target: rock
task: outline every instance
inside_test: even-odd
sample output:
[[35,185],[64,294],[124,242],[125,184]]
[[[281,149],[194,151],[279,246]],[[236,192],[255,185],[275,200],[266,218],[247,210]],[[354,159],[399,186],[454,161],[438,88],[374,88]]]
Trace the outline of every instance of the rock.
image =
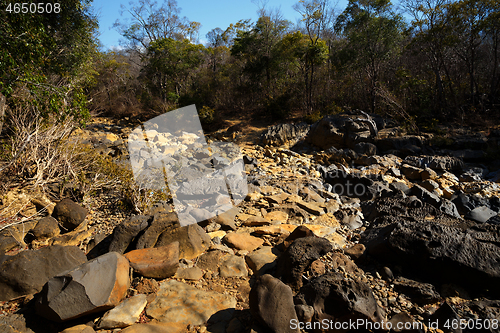
[[286,212],[277,210],[279,211],[273,211],[266,214],[265,217],[268,220],[272,222],[274,221],[278,221],[281,223],[286,223],[288,219],[289,215]]
[[275,268],[276,264],[276,260],[279,255],[279,251],[270,246],[263,246],[262,248],[255,250],[247,255],[246,256],[246,262],[255,274],[259,275],[263,275],[270,272]]
[[312,202],[298,202],[297,204],[298,206],[306,211],[311,214],[319,216],[325,213],[324,209],[316,204]]
[[347,322],[353,318],[363,319],[372,322],[381,322],[384,318],[383,312],[377,303],[370,288],[366,283],[356,280],[345,278],[343,274],[330,272],[315,279],[310,282],[303,287],[296,299],[300,300],[299,304],[306,304],[312,306],[315,312],[315,319],[320,322],[325,319],[337,322]]
[[0,259],[0,301],[7,301],[16,297],[35,293],[39,292],[47,281],[58,274],[71,269],[87,261],[84,253],[78,247],[65,247],[57,245],[42,248],[38,250],[27,251],[23,251],[14,256],[6,256]]
[[21,314],[7,314],[3,313],[0,317],[0,331],[3,333],[33,333],[33,331],[26,327],[26,321],[25,317]]
[[434,192],[433,191],[439,188],[439,184],[436,182],[430,179],[426,180],[419,184],[424,188],[426,189],[430,192]]
[[301,304],[297,304],[299,305],[295,305],[295,310],[299,321],[302,322],[307,323],[312,321],[314,314],[314,309],[312,306]]
[[155,247],[159,247],[164,246],[176,241],[179,241],[179,257],[188,260],[195,258],[204,252],[210,246],[211,240],[207,233],[197,224],[191,224],[189,225],[171,230],[165,231],[161,234]]
[[441,199],[441,201],[438,208],[443,213],[458,219],[462,219],[462,218],[458,212],[457,208],[455,204],[449,200],[445,199]]
[[399,191],[400,191],[407,195],[410,194],[411,190],[405,183],[397,181],[390,183],[389,185],[389,189],[396,192]]
[[333,250],[333,248],[329,241],[323,238],[311,237],[297,238],[279,258],[277,263],[276,276],[280,277],[283,282],[291,286],[293,290],[298,290],[302,285],[302,275],[303,273],[313,261]]
[[436,302],[441,299],[441,297],[433,285],[428,283],[424,283],[416,281],[402,277],[399,277],[391,282],[396,286],[394,288],[397,292],[402,293],[409,297],[412,301],[422,305],[425,304]]
[[266,131],[261,135],[260,139],[264,145],[275,145],[280,146],[286,144],[293,145],[297,142],[307,134],[309,130],[309,125],[305,123],[301,123],[295,124],[279,124],[274,126],[268,127]]
[[147,304],[147,296],[143,294],[138,294],[123,301],[119,305],[105,313],[99,322],[97,326],[98,329],[106,329],[123,328],[131,325],[135,323],[139,318],[142,312]]
[[257,282],[250,291],[249,302],[250,310],[253,316],[260,322],[270,329],[271,332],[278,333],[295,332],[299,333],[299,328],[292,329],[290,323],[298,320],[295,310],[292,291],[290,287],[286,285],[278,279],[267,274],[260,277]]
[[129,275],[129,263],[126,258],[115,252],[111,252],[85,263],[78,267],[51,278],[45,285],[36,302],[36,310],[39,315],[54,321],[65,321],[93,313],[108,310],[118,305],[125,296],[130,284]]
[[36,225],[31,231],[34,237],[38,240],[42,240],[57,236],[60,234],[60,230],[58,222],[56,219],[48,215],[47,217],[40,219]]
[[125,256],[129,261],[131,266],[136,272],[145,277],[163,279],[173,276],[176,273],[179,266],[179,242],[174,242],[162,247],[135,250],[125,254]]
[[425,168],[420,174],[423,181],[428,180],[433,180],[437,178],[438,177],[437,173],[433,170],[429,168]]
[[271,221],[266,218],[261,217],[257,216],[253,216],[249,218],[242,224],[245,226],[251,227],[260,226],[272,225]]
[[252,251],[260,246],[265,242],[260,238],[258,238],[246,233],[239,233],[233,232],[226,235],[222,240],[231,247],[239,250],[243,250]]
[[196,264],[197,266],[198,267],[202,269],[207,270],[214,272],[218,271],[219,264],[221,259],[223,255],[222,251],[217,250],[215,251],[210,251],[201,255],[198,259]]
[[233,311],[236,305],[236,300],[231,296],[209,291],[204,291],[180,282],[173,280],[169,280],[161,283],[155,299],[149,306],[146,311],[147,315],[163,323],[200,325],[205,323],[213,315],[218,312],[229,311]]
[[89,211],[76,203],[69,199],[64,199],[57,203],[52,214],[52,216],[58,220],[61,225],[66,231],[70,231],[74,229],[80,225],[85,219]]
[[423,169],[412,166],[407,164],[403,164],[401,167],[401,170],[407,179],[412,180],[421,180],[422,178],[421,174],[423,171]]
[[235,224],[235,217],[238,211],[237,209],[233,207],[233,208],[221,214],[220,214],[213,218],[214,222],[220,224],[223,230],[236,230],[237,228]]
[[[446,283],[451,282],[466,286],[472,290],[488,289],[490,294],[500,293],[500,287],[496,281],[500,276],[500,267],[495,263],[500,262],[500,226],[488,224],[479,224],[469,228],[448,226],[418,218],[412,218],[415,220],[401,220],[394,222],[383,223],[377,226],[372,226],[365,232],[361,241],[366,246],[369,255],[382,262],[389,262],[403,267],[405,271],[420,277],[424,282]],[[482,281],[478,285],[477,281]]]
[[111,252],[117,252],[122,254],[126,251],[130,244],[139,233],[148,227],[148,222],[149,218],[147,216],[140,215],[136,216],[132,216],[113,229],[112,240],[108,250]]
[[188,280],[200,280],[203,276],[203,272],[200,268],[196,267],[188,267],[190,268],[178,269],[178,270],[175,276],[175,278],[183,279]]
[[120,331],[122,333],[184,333],[187,329],[187,325],[174,323],[165,324],[149,323],[147,324],[135,324]]
[[435,194],[430,192],[421,186],[416,184],[411,188],[411,193],[424,202],[430,203],[430,204],[434,206],[438,206],[440,202],[440,198]]
[[157,242],[159,237],[164,231],[176,229],[180,227],[179,220],[175,212],[160,212],[155,214],[153,220],[150,225],[139,239],[136,246],[137,249],[149,248],[154,247]]
[[224,259],[219,268],[221,276],[225,278],[229,277],[233,277],[248,276],[248,272],[246,266],[244,258],[239,256],[233,255],[227,255]]
[[332,186],[331,192],[338,194],[340,196],[346,196],[359,198],[362,200],[371,200],[381,195],[381,190],[374,180],[358,173],[350,173],[340,170],[333,170],[323,175],[324,181]]
[[480,223],[483,223],[487,221],[491,218],[497,215],[497,212],[496,212],[485,206],[481,206],[475,208],[467,214],[466,218],[473,220]]
[[82,324],[80,325],[74,326],[61,331],[61,333],[95,333],[95,330],[91,327],[87,325]]
[[157,280],[145,278],[140,281],[137,285],[135,289],[136,289],[138,293],[143,294],[149,294],[156,293],[159,288],[159,284]]
[[409,164],[418,168],[428,168],[439,171],[459,171],[463,169],[464,165],[463,161],[460,158],[448,156],[428,156],[423,155],[419,156],[407,156],[403,162]]
[[358,243],[344,250],[344,253],[350,256],[355,261],[361,258],[365,253],[366,247],[362,244],[360,244]]

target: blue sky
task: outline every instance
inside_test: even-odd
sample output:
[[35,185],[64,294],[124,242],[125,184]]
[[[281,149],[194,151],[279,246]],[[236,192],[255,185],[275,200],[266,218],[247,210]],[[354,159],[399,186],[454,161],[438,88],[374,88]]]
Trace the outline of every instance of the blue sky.
[[[178,5],[181,9],[180,16],[185,16],[191,21],[196,21],[201,23],[200,36],[200,42],[204,41],[206,33],[215,28],[219,27],[224,30],[232,23],[236,23],[239,19],[252,19],[254,22],[258,17],[257,12],[258,6],[250,0],[220,0],[216,1],[198,0],[177,0]],[[100,33],[100,40],[103,45],[103,50],[120,46],[119,41],[122,37],[112,26],[117,19],[123,20],[125,16],[120,16],[121,4],[128,6],[128,1],[120,0],[94,0],[92,6],[95,13],[99,15]],[[284,17],[294,23],[300,18],[300,14],[293,10],[293,6],[299,0],[268,0],[265,8],[280,8]],[[347,4],[347,0],[340,0],[337,6],[337,10],[343,10]],[[160,4],[163,0],[158,1]]]

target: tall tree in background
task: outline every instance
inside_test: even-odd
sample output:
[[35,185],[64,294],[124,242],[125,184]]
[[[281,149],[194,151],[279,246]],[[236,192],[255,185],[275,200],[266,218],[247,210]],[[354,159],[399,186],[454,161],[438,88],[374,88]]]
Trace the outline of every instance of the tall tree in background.
[[305,85],[306,107],[307,113],[313,112],[313,95],[316,67],[324,63],[328,57],[328,49],[325,42],[321,38],[323,34],[327,31],[332,22],[332,16],[333,12],[331,8],[328,0],[300,0],[293,8],[302,15],[302,22],[305,31],[309,39],[307,49],[304,55],[305,64],[304,79]]
[[193,42],[197,43],[200,23],[190,21],[185,17],[179,16],[181,10],[178,6],[176,0],[165,0],[160,7],[155,0],[139,0],[135,3],[130,1],[130,9],[121,4],[122,14],[126,11],[130,14],[132,18],[123,22],[116,21],[114,26],[125,38],[127,43],[126,46],[142,54],[146,53],[150,43],[161,39],[171,38],[178,40],[188,39]]
[[350,0],[348,6],[338,18],[336,24],[336,28],[347,40],[347,48],[351,57],[351,61],[355,61],[357,66],[365,69],[369,84],[370,107],[372,112],[375,112],[377,105],[377,95],[379,88],[381,68],[385,61],[398,51],[399,41],[401,40],[404,24],[400,15],[394,13],[390,0]]

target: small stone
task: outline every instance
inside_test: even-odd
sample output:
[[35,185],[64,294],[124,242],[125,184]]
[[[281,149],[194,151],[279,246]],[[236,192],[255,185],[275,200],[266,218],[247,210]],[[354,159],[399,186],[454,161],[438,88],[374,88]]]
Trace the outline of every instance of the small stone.
[[178,270],[175,276],[177,278],[187,280],[200,280],[203,276],[203,272],[200,268],[196,267],[188,267],[190,268],[178,269]]
[[123,328],[131,325],[135,323],[139,318],[142,312],[147,304],[147,296],[143,294],[138,294],[125,300],[113,309],[106,312],[97,325],[98,329],[106,329]]
[[232,247],[241,250],[253,251],[264,243],[262,239],[252,236],[246,233],[237,233],[233,232],[226,235],[223,239],[223,241]]
[[246,266],[244,258],[239,256],[233,255],[228,255],[221,264],[219,268],[221,277],[233,277],[248,276],[248,272]]
[[279,254],[279,251],[275,249],[270,246],[263,246],[262,248],[255,250],[247,255],[245,259],[248,265],[252,270],[255,273],[259,275],[263,275],[272,270],[276,265],[276,260]]
[[274,211],[267,213],[265,216],[265,218],[271,221],[278,221],[281,223],[286,223],[288,219],[289,215],[285,212],[281,211]]
[[324,209],[316,204],[317,203],[308,202],[310,203],[304,202],[297,202],[297,204],[298,206],[306,211],[311,214],[319,216],[323,214],[324,214]]
[[366,248],[365,245],[361,244],[356,244],[351,247],[343,251],[347,254],[354,260],[357,260],[363,256],[365,252]]

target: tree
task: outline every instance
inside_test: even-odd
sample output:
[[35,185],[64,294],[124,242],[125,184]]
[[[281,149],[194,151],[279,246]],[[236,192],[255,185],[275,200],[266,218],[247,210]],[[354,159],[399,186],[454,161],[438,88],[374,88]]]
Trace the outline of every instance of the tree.
[[347,47],[352,57],[352,61],[355,61],[360,68],[365,68],[369,83],[370,107],[372,112],[375,112],[377,105],[376,101],[378,86],[380,78],[381,67],[385,61],[395,53],[401,39],[404,24],[401,16],[392,11],[390,0],[349,0],[349,4],[342,14],[337,18],[336,27],[337,31],[347,38]]
[[151,43],[161,39],[171,38],[177,40],[188,39],[193,42],[197,42],[200,23],[190,21],[185,17],[179,17],[181,9],[178,6],[176,0],[165,0],[160,7],[155,0],[139,0],[135,3],[129,2],[130,9],[121,4],[122,14],[127,11],[133,18],[121,23],[118,19],[113,26],[124,36],[127,41],[127,47],[137,51],[141,54],[145,53]]
[[328,0],[300,0],[293,8],[302,15],[302,19],[309,41],[307,49],[304,53],[304,76],[306,103],[307,114],[313,111],[313,85],[316,67],[326,62],[329,51],[324,41],[319,38],[327,31],[333,17],[333,12],[330,7]]
[[[1,1],[0,26],[0,90],[7,98],[8,104],[13,107],[17,103],[26,102],[40,114],[56,113],[60,114],[73,113],[81,115],[86,115],[86,98],[84,94],[84,88],[91,80],[95,73],[92,68],[92,59],[97,53],[97,45],[95,35],[97,28],[97,20],[89,10],[91,0],[68,0],[63,2],[57,1],[48,1],[44,3],[46,9],[50,3],[53,12],[44,14],[34,13],[10,13],[6,11],[7,6],[6,1]],[[22,94],[15,93],[21,90],[25,92]]]
[[204,57],[205,49],[202,45],[193,44],[187,38],[181,41],[170,38],[163,38],[151,42],[147,50],[148,62],[145,68],[147,75],[152,81],[164,102],[168,102],[169,93],[178,96],[187,89],[187,84],[192,76],[195,69],[201,64]]

